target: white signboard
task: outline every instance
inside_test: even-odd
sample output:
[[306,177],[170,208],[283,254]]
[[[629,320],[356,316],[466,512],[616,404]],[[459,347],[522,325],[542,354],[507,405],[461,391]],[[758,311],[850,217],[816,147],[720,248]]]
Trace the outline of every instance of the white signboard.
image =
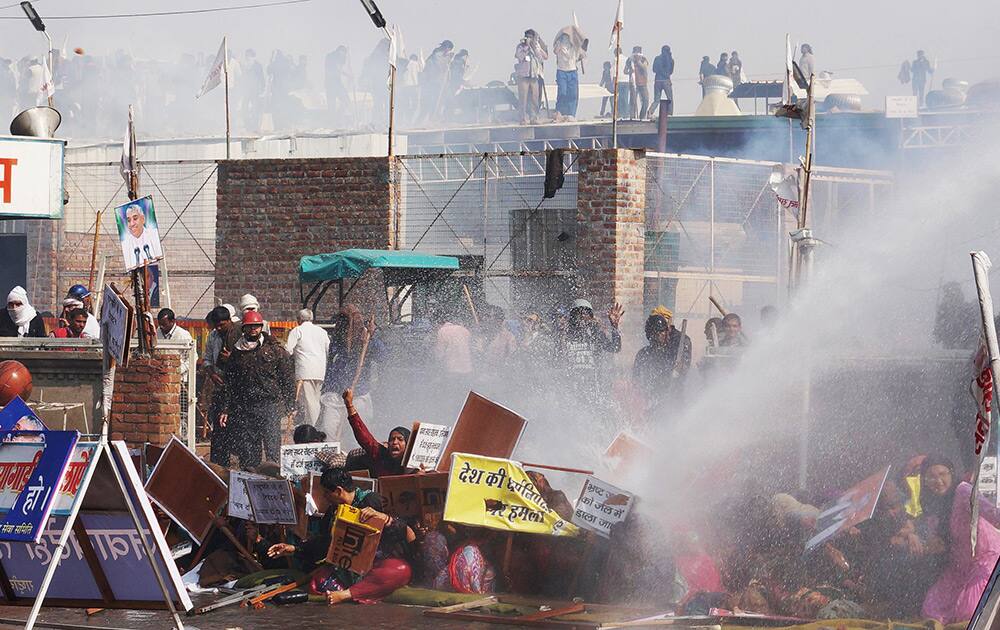
[[64,142],[60,140],[28,137],[14,137],[2,136],[0,140],[0,218],[62,218],[63,208],[63,176]]
[[404,468],[417,468],[423,470],[435,470],[437,466],[442,452],[450,434],[450,428],[442,425],[420,423],[410,438],[412,445]]
[[885,118],[918,118],[918,101],[916,96],[887,96],[885,103]]
[[[0,513],[11,510],[18,496],[24,488],[42,453],[43,447],[38,444],[22,442],[4,443],[0,449]],[[61,484],[53,501],[52,515],[64,516],[69,514],[87,469],[93,459],[96,443],[77,442]]]
[[228,484],[229,488],[228,511],[228,516],[245,520],[253,520],[253,515],[246,487],[245,482],[249,480],[258,480],[269,479],[266,476],[234,470],[230,470]]
[[107,352],[120,364],[124,364],[129,339],[127,326],[128,322],[128,310],[124,303],[109,285],[105,285],[102,297],[100,322],[102,327],[101,338]]
[[291,486],[289,480],[271,479],[249,479],[245,483],[254,521],[259,524],[276,524],[297,525],[297,520]]
[[316,455],[320,452],[333,449],[335,453],[340,453],[340,442],[335,442],[322,443],[283,445],[281,449],[280,460],[280,475],[288,479],[297,479],[313,472],[322,473],[325,464],[316,459]]
[[571,520],[573,524],[592,531],[605,538],[609,538],[612,526],[625,520],[631,508],[634,498],[632,494],[618,488],[593,477],[588,477],[584,485],[576,505],[574,514]]

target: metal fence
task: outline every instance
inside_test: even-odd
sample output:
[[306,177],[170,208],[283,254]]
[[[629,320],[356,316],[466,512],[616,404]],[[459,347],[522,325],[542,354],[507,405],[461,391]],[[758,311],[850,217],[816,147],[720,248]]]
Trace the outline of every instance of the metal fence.
[[566,300],[572,292],[573,240],[577,207],[576,152],[565,152],[562,158],[563,186],[549,199],[543,197],[547,154],[543,152],[499,152],[404,156],[400,158],[400,178],[395,215],[398,221],[398,249],[458,256],[467,273],[470,289],[481,292],[487,301],[512,312],[523,312],[527,307],[543,310]]
[[[645,295],[646,305],[665,304],[681,317],[699,320],[716,314],[708,298],[712,297],[729,310],[756,314],[762,306],[782,304],[785,293],[790,230],[795,228],[795,217],[778,204],[767,180],[776,163],[696,156],[649,154],[647,160]],[[888,173],[847,169],[815,168],[813,174],[809,224],[820,234],[836,228],[841,222],[874,212],[891,192],[892,177]]]
[[[157,228],[167,256],[162,266],[174,283],[166,283],[172,291],[168,302],[182,316],[191,315],[199,318],[214,305],[216,191],[216,163],[212,160],[190,161],[140,161],[140,195],[153,194]],[[78,277],[82,269],[89,269],[95,223],[98,212],[104,210],[99,228],[102,241],[100,253],[106,257],[109,278],[121,272],[122,261],[116,257],[117,229],[113,208],[128,201],[118,162],[66,163],[66,185],[70,200],[65,209],[64,224],[66,233],[59,257],[60,287],[71,277]]]

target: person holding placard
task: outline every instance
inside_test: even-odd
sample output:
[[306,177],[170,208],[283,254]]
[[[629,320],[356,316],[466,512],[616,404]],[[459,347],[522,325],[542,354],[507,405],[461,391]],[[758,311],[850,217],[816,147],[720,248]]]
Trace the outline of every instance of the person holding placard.
[[353,392],[350,388],[343,392],[344,405],[348,416],[348,421],[360,446],[364,449],[371,461],[370,471],[374,479],[384,476],[405,474],[403,459],[411,431],[403,426],[396,427],[390,431],[387,442],[383,444],[372,435],[359,414],[353,403]]
[[332,542],[332,532],[337,505],[347,505],[360,509],[362,522],[383,523],[374,565],[364,576],[330,566],[313,577],[311,588],[315,593],[327,595],[328,603],[332,605],[348,601],[371,601],[381,599],[409,583],[412,573],[409,563],[404,560],[408,545],[415,541],[415,533],[402,520],[391,517],[383,512],[384,501],[378,493],[358,488],[347,469],[339,467],[326,470],[319,480],[325,496],[330,504],[320,524],[319,534],[299,545],[280,543],[270,547],[266,554],[271,558],[293,556],[305,567],[312,568],[326,557]]

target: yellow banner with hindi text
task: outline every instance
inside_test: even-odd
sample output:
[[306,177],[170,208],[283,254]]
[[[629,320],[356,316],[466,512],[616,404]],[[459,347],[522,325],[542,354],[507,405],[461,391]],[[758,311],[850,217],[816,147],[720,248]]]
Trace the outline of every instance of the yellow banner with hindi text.
[[459,453],[453,453],[448,489],[443,520],[504,531],[531,533],[558,536],[579,536],[579,529],[549,508],[546,502],[519,463],[510,460]]

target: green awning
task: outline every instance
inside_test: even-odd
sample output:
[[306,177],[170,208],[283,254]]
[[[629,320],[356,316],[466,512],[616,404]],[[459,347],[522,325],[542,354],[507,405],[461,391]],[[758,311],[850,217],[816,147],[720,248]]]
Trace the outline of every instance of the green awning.
[[299,268],[300,283],[310,283],[360,277],[367,269],[376,268],[388,270],[397,270],[451,272],[459,269],[459,261],[456,257],[426,254],[408,251],[359,249],[348,249],[340,252],[305,256],[300,259]]

